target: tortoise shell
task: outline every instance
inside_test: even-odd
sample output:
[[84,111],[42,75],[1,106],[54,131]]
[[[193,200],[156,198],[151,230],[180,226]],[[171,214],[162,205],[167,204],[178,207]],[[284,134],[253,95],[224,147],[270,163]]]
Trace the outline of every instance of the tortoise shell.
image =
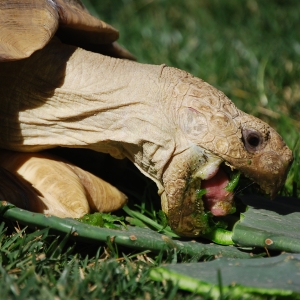
[[119,36],[119,32],[111,26],[91,15],[79,0],[25,0],[21,1],[0,1],[0,25],[1,29],[0,34],[0,61],[11,61],[26,58],[36,51],[43,48],[56,34],[64,43],[72,44],[94,52],[100,53],[120,58],[134,59],[134,56],[115,42]]

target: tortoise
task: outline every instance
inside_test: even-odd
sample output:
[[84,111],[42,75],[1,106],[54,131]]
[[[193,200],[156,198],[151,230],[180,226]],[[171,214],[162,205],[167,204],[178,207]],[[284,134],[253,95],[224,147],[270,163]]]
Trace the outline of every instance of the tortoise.
[[[257,184],[264,193],[274,197],[283,185],[293,159],[292,153],[278,133],[264,122],[239,110],[223,93],[202,80],[182,70],[162,65],[149,65],[136,62],[131,54],[116,43],[119,31],[90,15],[80,0],[24,0],[15,2],[0,1],[1,26],[0,49],[0,87],[1,107],[0,120],[1,176],[0,194],[1,198],[34,211],[48,213],[63,217],[78,217],[90,211],[110,211],[121,207],[127,200],[126,196],[106,182],[62,159],[51,155],[37,152],[56,147],[84,148],[108,154],[117,159],[128,158],[145,175],[156,183],[161,200],[162,208],[172,229],[181,236],[198,236],[206,231],[202,216],[207,210],[217,217],[231,213],[233,202],[233,193],[223,189],[229,181],[228,173],[224,169],[238,170],[246,177]],[[207,193],[202,197],[197,196],[197,191],[205,187]]]

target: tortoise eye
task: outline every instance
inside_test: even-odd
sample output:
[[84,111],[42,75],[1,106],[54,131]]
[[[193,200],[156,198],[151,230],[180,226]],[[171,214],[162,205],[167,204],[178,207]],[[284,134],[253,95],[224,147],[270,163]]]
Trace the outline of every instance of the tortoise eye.
[[263,137],[261,133],[252,129],[243,129],[242,135],[243,137],[243,142],[247,151],[251,153],[253,153],[262,149],[264,145],[263,141]]

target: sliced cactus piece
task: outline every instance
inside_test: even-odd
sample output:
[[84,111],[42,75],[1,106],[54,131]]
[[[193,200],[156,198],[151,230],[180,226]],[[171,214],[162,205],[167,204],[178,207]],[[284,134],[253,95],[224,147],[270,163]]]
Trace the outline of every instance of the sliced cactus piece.
[[276,257],[268,258],[240,259],[220,258],[210,262],[182,264],[172,264],[167,266],[155,268],[150,271],[150,277],[155,280],[159,281],[166,280],[171,280],[181,289],[205,295],[209,295],[209,299],[227,299],[227,295],[232,299],[270,299],[266,296],[271,296],[290,297],[290,299],[300,299],[300,254],[291,255],[289,254],[283,254]]
[[248,246],[265,247],[272,250],[277,250],[291,252],[300,253],[300,200],[295,198],[287,197],[278,197],[272,201],[259,196],[243,196],[243,202],[249,206],[248,210],[242,214],[239,222],[234,226],[232,239],[235,243],[242,246]]

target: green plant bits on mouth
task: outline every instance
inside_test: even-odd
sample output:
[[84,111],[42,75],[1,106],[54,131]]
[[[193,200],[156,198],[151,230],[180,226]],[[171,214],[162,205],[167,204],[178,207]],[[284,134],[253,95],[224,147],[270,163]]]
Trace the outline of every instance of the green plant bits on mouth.
[[207,192],[207,190],[205,189],[200,189],[196,190],[196,195],[197,199],[202,199],[202,196],[206,194]]
[[198,227],[201,228],[201,234],[205,234],[211,231],[212,229],[210,225],[210,221],[211,217],[209,213],[195,213],[194,216],[195,219]]
[[238,183],[240,178],[240,173],[241,175],[240,171],[236,171],[238,172],[233,173],[230,179],[230,180],[225,188],[225,190],[229,192],[233,192],[236,187]]
[[[205,237],[208,234],[213,233],[213,235],[217,234],[219,236],[223,237],[223,231],[231,235],[230,231],[225,230],[227,227],[227,222],[219,220],[214,218],[213,214],[205,209],[202,198],[207,193],[207,189],[196,189],[196,209],[193,215],[196,221],[198,227],[201,228],[201,235]],[[224,189],[229,192],[233,192],[239,182],[241,172],[238,171],[231,174],[230,179],[227,185]],[[233,206],[228,214],[232,214],[236,212],[236,208],[237,207]],[[222,244],[222,241],[214,238],[215,242]],[[231,238],[229,243],[232,244]]]

